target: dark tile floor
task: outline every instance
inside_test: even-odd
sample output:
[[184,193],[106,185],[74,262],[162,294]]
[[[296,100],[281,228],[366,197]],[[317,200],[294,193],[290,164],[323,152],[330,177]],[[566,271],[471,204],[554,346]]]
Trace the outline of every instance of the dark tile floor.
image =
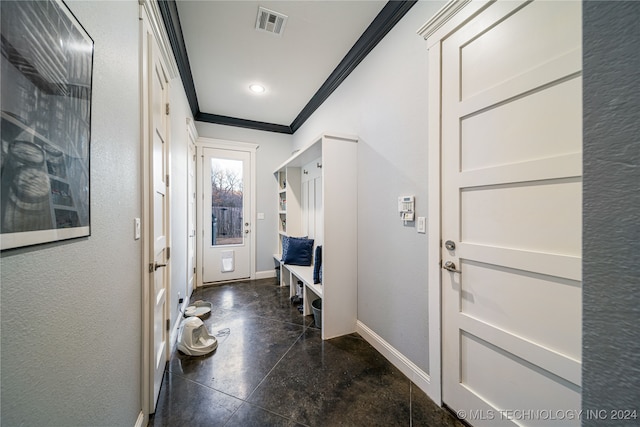
[[218,348],[210,355],[195,357],[187,356],[176,350],[171,355],[160,392],[156,413],[151,418],[149,426],[449,426],[462,427],[451,414],[437,406],[413,383],[356,333],[324,342],[312,316],[303,317],[289,301],[289,289],[277,286],[274,278],[201,288],[193,293],[191,302],[199,299],[212,302],[214,311],[203,321],[208,330],[218,338]]

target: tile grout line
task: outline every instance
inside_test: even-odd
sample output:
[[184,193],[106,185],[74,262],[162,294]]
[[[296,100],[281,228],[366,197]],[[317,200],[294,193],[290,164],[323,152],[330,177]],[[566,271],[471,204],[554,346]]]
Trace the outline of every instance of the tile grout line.
[[413,425],[413,414],[412,410],[413,392],[413,384],[411,380],[409,380],[409,408],[410,412],[409,414],[410,418],[410,422],[409,426],[412,427]]
[[261,386],[266,379],[274,370],[284,358],[291,350],[296,343],[299,342],[302,337],[307,329],[303,324],[303,328],[302,332],[278,360],[274,365],[258,384],[254,389],[249,395],[246,401],[248,402],[257,389]]
[[[258,388],[263,384],[266,379],[274,370],[284,358],[291,350],[296,343],[300,340],[307,330],[307,326],[304,324],[300,326],[304,327],[303,328],[301,333],[267,373],[263,378],[256,386],[250,394],[244,399],[240,399],[243,403],[233,412],[229,418],[225,423],[225,427],[241,407],[247,404],[254,406],[283,418],[294,422],[300,424],[296,421],[267,409],[261,407],[257,405],[253,405],[249,400]],[[282,323],[288,323],[287,321]]]

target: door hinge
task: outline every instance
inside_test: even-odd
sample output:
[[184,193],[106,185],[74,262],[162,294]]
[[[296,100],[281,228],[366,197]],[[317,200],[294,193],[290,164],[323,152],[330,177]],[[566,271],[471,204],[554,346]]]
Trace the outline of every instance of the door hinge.
[[169,174],[166,174],[166,178],[165,183],[166,181],[166,187],[169,187],[170,178]]
[[166,103],[166,115],[169,115],[170,113],[170,104],[168,103]]
[[171,248],[169,247],[167,247],[166,250],[166,259],[168,260],[170,257],[171,252]]
[[196,274],[196,267],[194,267],[193,270],[193,274]]
[[170,329],[170,319],[166,319],[166,330],[169,331]]

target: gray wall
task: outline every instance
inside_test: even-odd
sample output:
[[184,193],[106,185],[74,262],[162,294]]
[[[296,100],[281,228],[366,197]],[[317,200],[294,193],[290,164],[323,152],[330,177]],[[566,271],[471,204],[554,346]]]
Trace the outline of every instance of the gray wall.
[[133,239],[133,217],[141,217],[140,146],[139,111],[138,2],[99,2],[71,1],[67,4],[95,41],[92,113],[90,186],[91,190],[91,236],[87,238],[4,252],[0,261],[1,275],[1,387],[2,425],[91,426],[133,426],[140,411],[141,315],[141,244]]
[[640,418],[640,260],[640,119],[640,59],[638,44],[640,40],[640,2],[604,2],[588,1],[583,3],[584,149],[583,309],[583,410],[605,410],[582,420],[584,426],[621,425],[637,425],[638,420],[613,420],[610,410],[635,410]]
[[309,143],[322,132],[337,132],[357,135],[361,138],[358,146],[358,195],[358,319],[424,371],[429,373],[428,342],[427,246],[429,235],[417,233],[414,222],[404,226],[397,210],[397,197],[407,195],[415,195],[417,216],[427,216],[427,48],[425,41],[415,33],[445,2],[418,2],[329,98],[294,135],[294,145],[298,148]]
[[205,137],[233,141],[254,143],[259,145],[256,155],[256,180],[257,186],[255,190],[256,200],[256,212],[265,213],[265,220],[256,220],[256,224],[253,229],[256,234],[256,272],[274,273],[274,265],[273,255],[277,249],[277,205],[277,184],[272,172],[291,155],[291,149],[292,139],[291,135],[259,131],[200,122],[195,122],[199,137]]

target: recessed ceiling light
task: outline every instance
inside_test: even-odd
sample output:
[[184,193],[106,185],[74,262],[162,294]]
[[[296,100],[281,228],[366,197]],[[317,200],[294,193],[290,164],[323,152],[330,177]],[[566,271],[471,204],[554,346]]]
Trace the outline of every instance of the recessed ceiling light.
[[249,86],[250,90],[255,93],[261,93],[265,92],[265,87],[261,85],[257,84],[253,84]]

